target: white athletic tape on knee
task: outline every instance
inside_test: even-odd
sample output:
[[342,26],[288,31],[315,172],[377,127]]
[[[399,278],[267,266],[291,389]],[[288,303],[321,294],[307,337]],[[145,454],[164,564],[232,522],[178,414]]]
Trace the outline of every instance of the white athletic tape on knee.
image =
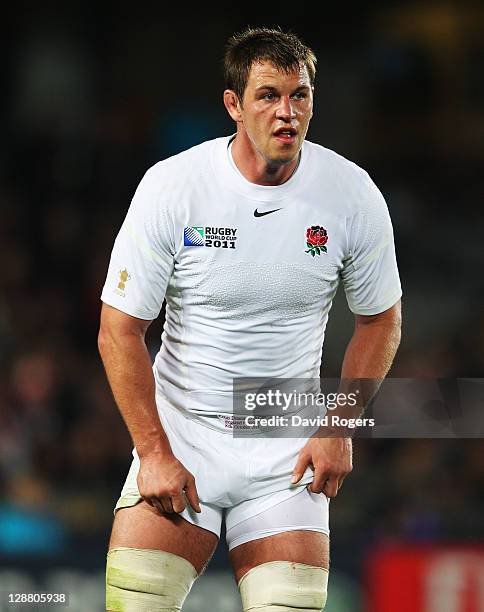
[[179,612],[197,576],[197,571],[191,563],[179,556],[159,550],[139,549],[121,547],[110,550],[107,557],[106,578],[106,609],[116,612],[146,612],[155,610],[169,612]]
[[251,612],[257,610],[257,612],[319,612],[324,609],[327,596],[328,571],[322,568],[299,563],[295,563],[284,561],[275,561],[262,564],[253,568],[242,577],[238,585],[242,600],[244,612]]

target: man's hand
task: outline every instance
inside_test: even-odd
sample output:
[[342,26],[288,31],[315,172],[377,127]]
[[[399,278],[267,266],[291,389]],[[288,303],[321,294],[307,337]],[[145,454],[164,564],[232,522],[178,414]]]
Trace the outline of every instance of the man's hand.
[[137,479],[138,488],[141,495],[146,502],[154,507],[161,513],[180,513],[186,508],[185,497],[195,512],[201,512],[197,490],[194,477],[172,453],[164,454],[154,452],[140,457],[140,468]]
[[352,470],[352,439],[348,438],[312,437],[299,452],[298,460],[293,472],[292,484],[299,483],[309,465],[314,472],[313,482],[309,485],[309,490],[315,493],[324,493],[328,497],[335,497],[345,478]]

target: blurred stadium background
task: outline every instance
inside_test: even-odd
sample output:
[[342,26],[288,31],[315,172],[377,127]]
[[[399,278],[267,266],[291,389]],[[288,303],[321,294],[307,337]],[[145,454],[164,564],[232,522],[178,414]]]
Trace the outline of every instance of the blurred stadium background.
[[[4,52],[0,66],[2,135],[0,174],[0,590],[70,591],[70,610],[91,611],[103,610],[103,566],[113,507],[130,462],[130,442],[107,387],[96,348],[100,293],[112,244],[138,181],[150,165],[189,146],[233,131],[222,104],[221,58],[226,37],[247,25],[280,25],[298,32],[316,51],[318,58],[315,111],[308,138],[336,150],[366,168],[386,196],[393,217],[404,292],[404,335],[392,376],[411,377],[482,377],[484,358],[482,195],[484,191],[484,8],[479,2],[362,2],[352,7],[298,1],[249,7],[203,6],[199,13],[160,4],[156,11],[140,4],[16,3],[4,17]],[[355,470],[332,505],[332,567],[328,612],[475,612],[484,610],[484,454],[481,440],[358,440],[356,446]],[[209,569],[188,600],[186,610],[229,612],[240,610],[224,547],[220,545]],[[324,376],[336,376],[353,323],[340,293],[332,312],[324,354]],[[156,322],[149,335],[150,346],[155,353],[162,322]]]

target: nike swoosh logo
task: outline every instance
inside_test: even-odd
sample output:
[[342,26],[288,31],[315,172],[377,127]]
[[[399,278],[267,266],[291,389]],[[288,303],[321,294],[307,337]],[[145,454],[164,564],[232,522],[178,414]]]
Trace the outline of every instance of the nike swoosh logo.
[[264,212],[259,212],[256,208],[254,211],[254,216],[257,217],[262,217],[264,216],[272,213],[281,210],[281,208],[277,209],[276,209]]

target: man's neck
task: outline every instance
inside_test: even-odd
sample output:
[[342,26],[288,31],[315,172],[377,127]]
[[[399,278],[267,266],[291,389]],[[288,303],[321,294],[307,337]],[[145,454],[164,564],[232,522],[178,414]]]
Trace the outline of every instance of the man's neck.
[[234,162],[241,174],[250,182],[258,185],[271,186],[276,186],[285,183],[293,174],[298,166],[300,153],[294,160],[287,164],[283,165],[271,165],[255,150],[247,135],[241,135],[239,132],[233,141],[231,151]]

